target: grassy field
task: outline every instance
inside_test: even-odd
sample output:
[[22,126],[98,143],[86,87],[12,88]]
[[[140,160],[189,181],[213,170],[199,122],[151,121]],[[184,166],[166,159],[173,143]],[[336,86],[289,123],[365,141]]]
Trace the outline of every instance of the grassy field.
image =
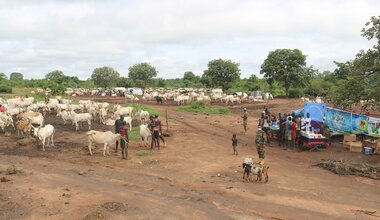
[[151,107],[136,103],[134,104],[127,103],[127,104],[122,105],[125,107],[132,107],[134,108],[134,112],[140,112],[138,111],[143,110],[149,112],[150,115],[159,115],[163,114],[159,111]]
[[189,106],[183,106],[177,107],[176,111],[191,112],[197,113],[214,114],[219,114],[224,115],[229,114],[231,113],[229,109],[226,107],[211,107],[207,106],[204,102],[191,102],[193,103]]

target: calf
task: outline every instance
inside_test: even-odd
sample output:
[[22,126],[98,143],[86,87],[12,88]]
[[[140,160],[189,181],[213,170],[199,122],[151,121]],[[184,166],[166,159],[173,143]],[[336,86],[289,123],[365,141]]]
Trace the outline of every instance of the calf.
[[20,134],[24,136],[25,134],[28,135],[28,134],[31,129],[32,125],[30,120],[28,119],[21,119],[16,122],[16,126],[18,134],[19,136]]
[[114,143],[119,140],[120,140],[120,134],[115,134],[110,131],[103,132],[99,131],[91,130],[86,133],[88,140],[89,144],[88,148],[89,148],[90,155],[92,155],[92,149],[91,151],[92,144],[102,144],[104,145],[103,156],[106,156],[106,151],[108,155],[110,155],[109,150],[109,145]]

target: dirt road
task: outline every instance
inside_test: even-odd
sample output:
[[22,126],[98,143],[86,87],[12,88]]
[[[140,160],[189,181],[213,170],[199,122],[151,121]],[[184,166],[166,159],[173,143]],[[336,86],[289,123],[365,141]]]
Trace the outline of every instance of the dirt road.
[[[132,142],[130,148],[131,160],[122,160],[120,153],[105,157],[101,156],[102,149],[98,147],[94,156],[88,154],[85,131],[75,132],[72,126],[62,124],[54,119],[48,123],[57,124],[56,148],[48,148],[45,153],[32,144],[25,146],[18,146],[16,136],[8,137],[0,136],[0,177],[7,177],[10,182],[0,182],[0,219],[84,219],[128,219],[372,219],[380,218],[356,210],[376,211],[375,215],[380,216],[380,182],[366,178],[336,175],[311,165],[322,158],[351,159],[379,162],[380,156],[366,157],[359,154],[347,152],[339,145],[321,152],[299,152],[291,150],[284,150],[277,146],[266,148],[266,164],[270,166],[268,183],[243,182],[241,165],[244,157],[251,156],[257,159],[256,149],[253,143],[256,118],[259,114],[258,108],[249,105],[249,135],[243,134],[239,108],[233,108],[233,114],[227,116],[186,113],[176,111],[174,106],[154,106],[161,110],[168,109],[171,123],[170,128],[172,136],[167,139],[168,145],[152,155],[143,157],[136,156],[134,152],[145,149],[136,142]],[[233,156],[230,140],[233,133],[237,133],[239,139],[238,156]],[[272,112],[285,111],[298,106],[277,104],[272,106]],[[22,171],[13,175],[4,175],[5,170],[9,165],[14,165]],[[100,130],[113,128],[99,127]]]

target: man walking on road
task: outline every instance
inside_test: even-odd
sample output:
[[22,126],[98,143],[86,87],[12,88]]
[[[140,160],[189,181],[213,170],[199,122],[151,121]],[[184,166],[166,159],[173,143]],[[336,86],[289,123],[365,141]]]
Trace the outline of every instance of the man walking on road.
[[244,112],[242,117],[243,119],[243,125],[245,133],[246,135],[247,133],[247,118],[248,120],[247,108],[244,108],[243,110]]

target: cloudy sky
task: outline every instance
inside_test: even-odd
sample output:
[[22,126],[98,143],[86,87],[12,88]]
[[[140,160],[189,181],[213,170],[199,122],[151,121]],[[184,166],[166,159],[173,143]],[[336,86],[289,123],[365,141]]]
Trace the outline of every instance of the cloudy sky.
[[111,66],[123,75],[127,75],[129,66],[141,62],[149,62],[158,69],[158,77],[169,78],[182,77],[185,71],[192,71],[200,76],[207,67],[208,61],[218,58],[229,59],[239,63],[243,78],[254,74],[259,75],[260,66],[270,51],[280,48],[299,48],[307,57],[307,63],[321,70],[334,70],[333,61],[345,61],[353,58],[357,51],[371,47],[371,42],[360,36],[361,30],[370,17],[380,15],[380,0],[269,0],[265,1],[231,0],[141,0],[137,1],[69,0],[0,0],[0,71],[9,74],[14,71],[23,73],[25,78],[41,78],[50,71],[57,69],[61,70],[67,75],[75,75],[83,79],[88,78],[96,67]]

